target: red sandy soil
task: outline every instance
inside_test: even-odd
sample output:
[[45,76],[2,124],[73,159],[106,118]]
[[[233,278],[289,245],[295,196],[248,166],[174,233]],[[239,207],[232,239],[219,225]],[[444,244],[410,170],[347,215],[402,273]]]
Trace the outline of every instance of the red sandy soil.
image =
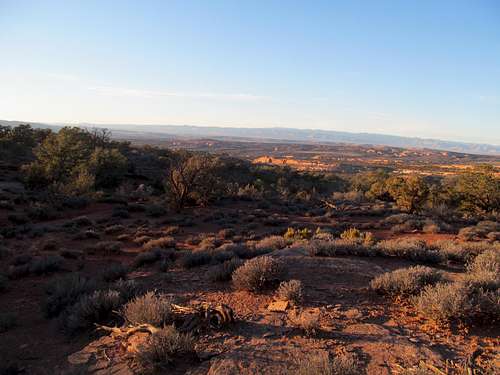
[[[297,357],[324,351],[356,353],[368,374],[392,374],[402,367],[414,366],[421,360],[442,367],[445,361],[461,361],[479,346],[485,351],[480,360],[499,360],[499,327],[443,328],[417,316],[404,301],[392,302],[368,290],[369,280],[382,273],[413,264],[408,261],[398,259],[349,257],[311,258],[298,248],[276,251],[272,255],[281,257],[289,268],[289,278],[302,280],[306,293],[303,310],[320,316],[320,327],[314,334],[306,335],[297,325],[296,311],[292,308],[284,312],[271,312],[266,308],[273,299],[272,293],[255,294],[233,290],[230,283],[215,283],[208,280],[207,272],[211,266],[204,266],[190,270],[175,267],[165,273],[158,271],[157,266],[144,267],[128,276],[149,288],[174,295],[176,301],[188,306],[197,302],[225,303],[235,311],[236,323],[222,331],[205,331],[200,334],[196,348],[202,360],[191,360],[168,373],[213,374],[285,374],[294,367]],[[40,308],[46,282],[63,273],[79,271],[90,276],[95,276],[109,263],[118,261],[128,264],[141,248],[132,242],[124,242],[121,255],[87,255],[84,260],[65,260],[65,270],[54,275],[23,278],[9,282],[7,291],[0,295],[0,311],[13,311],[17,316],[19,325],[4,333],[0,333],[0,357],[4,363],[10,362],[21,364],[27,374],[59,374],[68,368],[67,356],[80,350],[100,336],[94,332],[69,339],[59,331],[56,320],[45,320]],[[7,246],[17,252],[53,253],[58,251],[39,251],[39,244],[50,238],[57,239],[59,249],[82,249],[98,240],[73,241],[70,234],[48,233],[40,239],[6,240]],[[216,231],[232,225],[238,233],[239,223],[222,226],[202,221],[214,209],[207,208],[187,211],[184,215],[195,219],[194,226],[181,228],[181,233],[174,235],[180,247],[190,247],[182,242],[190,235]],[[71,218],[84,215],[93,220],[111,217],[112,204],[95,204],[83,210],[68,211],[63,219],[37,224],[45,226],[59,224]],[[127,228],[125,232],[134,232],[133,223],[139,220],[149,220],[149,228],[156,230],[168,226],[165,222],[177,218],[173,213],[159,219],[146,218],[143,213],[131,213],[131,218],[118,220]],[[250,202],[216,209],[238,218],[238,209],[250,213],[254,208]],[[417,234],[410,235],[430,242],[454,237],[446,234]],[[114,368],[105,368],[94,373],[127,373],[118,360]],[[456,267],[442,267],[453,278],[459,278],[462,271]],[[378,238],[394,237],[387,230],[373,230]],[[276,229],[259,225],[254,231],[259,235]],[[290,221],[311,222],[310,218],[287,215]],[[116,240],[116,235],[101,234],[100,240]],[[0,225],[6,225],[6,213],[0,210]]]

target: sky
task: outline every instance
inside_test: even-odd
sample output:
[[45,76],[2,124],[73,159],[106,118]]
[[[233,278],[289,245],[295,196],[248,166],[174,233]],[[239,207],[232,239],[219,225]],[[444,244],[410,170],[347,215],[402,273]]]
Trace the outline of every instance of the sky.
[[49,1],[0,0],[0,119],[60,123],[137,124],[155,124],[246,127],[287,127],[390,134],[500,144],[500,2],[496,0],[386,1],[275,1],[271,0],[93,1]]

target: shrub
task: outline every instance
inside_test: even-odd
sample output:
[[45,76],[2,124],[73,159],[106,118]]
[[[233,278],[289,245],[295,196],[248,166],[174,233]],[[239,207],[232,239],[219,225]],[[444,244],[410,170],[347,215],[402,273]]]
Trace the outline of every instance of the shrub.
[[283,249],[287,244],[286,240],[283,237],[279,236],[268,236],[259,241],[255,244],[255,249],[260,250],[267,250],[271,251],[276,250]]
[[396,239],[394,240],[387,240],[379,242],[376,246],[376,251],[380,254],[386,256],[394,256],[409,259],[418,262],[433,264],[439,263],[445,259],[439,251],[427,247],[425,241],[409,239]]
[[472,273],[484,273],[491,274],[492,278],[496,278],[500,279],[500,251],[494,249],[490,249],[476,256],[473,262],[468,265],[468,271]]
[[90,294],[82,296],[69,310],[63,321],[63,327],[68,333],[72,334],[78,331],[85,330],[92,327],[94,323],[103,323],[107,321],[112,317],[112,313],[120,307],[123,301],[119,292],[114,290],[98,290]]
[[296,305],[298,305],[302,302],[303,298],[303,288],[301,280],[291,280],[289,281],[281,282],[281,283],[277,290],[276,295],[279,300],[287,301],[291,302]]
[[352,240],[340,239],[329,241],[314,240],[309,242],[306,246],[309,255],[314,256],[324,256],[347,255],[369,256],[374,255],[374,253],[371,248]]
[[133,265],[137,268],[145,265],[154,263],[158,261],[162,258],[162,250],[160,249],[153,249],[153,250],[137,254],[137,256],[135,257]]
[[0,313],[0,333],[3,333],[9,330],[17,325],[17,318],[15,314],[13,313],[7,312],[5,313]]
[[313,234],[311,230],[307,228],[300,229],[288,228],[286,232],[283,236],[285,240],[290,241],[309,239],[313,236]]
[[102,275],[103,279],[106,281],[114,281],[125,277],[129,271],[129,268],[125,265],[121,263],[114,263],[103,270]]
[[82,295],[89,293],[95,290],[97,287],[96,283],[92,280],[78,274],[70,274],[52,281],[47,285],[46,290],[47,296],[42,305],[42,309],[46,317],[49,318],[57,316],[68,307],[75,303]]
[[486,235],[486,238],[491,241],[500,241],[500,231],[493,231],[495,232],[491,232]]
[[381,294],[398,295],[404,295],[406,296],[418,294],[425,286],[435,284],[443,279],[442,274],[438,271],[428,267],[420,266],[415,266],[413,267],[400,269],[390,272],[388,272],[378,276],[371,281],[370,286],[372,289]]
[[58,255],[51,255],[39,258],[33,260],[30,265],[29,272],[38,275],[46,274],[60,270],[63,262],[64,258]]
[[95,223],[86,216],[80,216],[70,220],[63,224],[64,227],[86,227],[91,226]]
[[175,247],[176,243],[175,239],[173,237],[167,236],[168,237],[163,237],[146,242],[142,247],[143,250],[148,251],[155,248],[171,248]]
[[358,359],[353,354],[341,354],[331,357],[327,352],[321,352],[323,353],[316,354],[306,358],[302,358],[297,361],[298,369],[292,373],[295,375],[356,375],[361,373]]
[[170,321],[172,317],[171,302],[170,298],[163,294],[156,294],[153,290],[135,298],[125,305],[122,310],[122,315],[127,322],[134,325],[141,324],[150,324],[159,327]]
[[481,323],[495,321],[500,315],[500,289],[490,290],[485,287],[484,283],[472,280],[463,281],[446,284],[442,283],[426,287],[421,294],[413,299],[416,309],[421,312],[424,316],[439,322],[453,322],[453,321]]
[[88,249],[92,252],[97,252],[102,253],[106,255],[119,253],[121,248],[121,243],[117,241],[100,241],[90,248]]
[[285,274],[285,270],[282,262],[267,256],[263,256],[248,260],[234,272],[232,278],[234,285],[237,289],[247,290],[256,292],[262,289],[282,280]]
[[227,228],[225,229],[223,229],[218,232],[218,237],[222,238],[223,239],[229,239],[235,236],[236,234],[237,233],[233,230],[235,229]]
[[180,333],[172,326],[167,326],[149,337],[146,343],[140,346],[136,355],[137,360],[142,369],[142,373],[154,373],[167,370],[174,362],[177,358],[194,353],[194,338],[189,334]]
[[221,264],[214,267],[209,271],[208,276],[211,281],[220,282],[227,281],[231,280],[233,274],[235,270],[239,268],[243,263],[242,259],[236,258],[228,260]]
[[486,242],[457,242],[449,241],[445,240],[434,243],[434,246],[439,249],[442,254],[446,257],[451,260],[462,262],[469,262],[476,256],[490,249],[494,249],[500,252],[500,244],[490,244]]
[[303,330],[307,335],[311,335],[316,333],[320,326],[320,314],[315,312],[306,311],[302,311],[296,318],[294,322],[296,326]]
[[212,250],[221,245],[222,241],[214,237],[206,237],[202,239],[198,245],[198,246],[197,250],[202,251]]
[[181,258],[180,263],[181,266],[188,269],[200,266],[205,265],[211,262],[212,258],[212,252],[204,250],[200,250],[198,251],[192,251],[187,253]]
[[435,234],[440,232],[441,230],[440,226],[437,224],[433,222],[429,222],[431,223],[427,223],[423,226],[422,230],[424,233]]
[[458,235],[459,238],[464,241],[470,241],[474,239],[476,237],[481,237],[484,233],[484,232],[475,227],[470,226],[472,227],[466,227],[459,230]]
[[115,234],[120,232],[124,230],[126,228],[122,225],[118,224],[114,225],[111,225],[105,228],[104,231],[105,234]]

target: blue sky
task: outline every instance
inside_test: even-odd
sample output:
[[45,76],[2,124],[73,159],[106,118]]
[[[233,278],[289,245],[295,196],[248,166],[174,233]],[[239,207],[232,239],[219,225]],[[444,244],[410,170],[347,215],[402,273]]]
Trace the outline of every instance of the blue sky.
[[370,132],[494,143],[500,144],[500,2],[495,1],[250,1],[43,1],[0,0],[0,118],[25,121],[149,124],[184,124],[221,126],[314,128],[359,132]]

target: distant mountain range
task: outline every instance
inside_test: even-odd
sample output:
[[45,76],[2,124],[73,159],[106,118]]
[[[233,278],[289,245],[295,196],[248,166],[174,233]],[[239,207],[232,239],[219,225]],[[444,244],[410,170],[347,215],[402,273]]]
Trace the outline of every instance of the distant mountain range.
[[[212,138],[216,139],[231,138],[241,140],[259,140],[308,143],[347,143],[363,145],[381,145],[406,148],[423,148],[475,154],[492,155],[500,155],[500,145],[471,143],[412,137],[408,137],[369,133],[357,133],[323,130],[283,128],[249,128],[192,126],[188,125],[164,125],[96,124],[82,123],[75,126],[86,127],[96,127],[112,129],[114,135],[120,138],[145,139],[151,137],[169,139],[177,137],[190,138]],[[67,124],[58,124],[34,123],[19,121],[10,121],[0,120],[0,124],[13,126],[24,123],[29,123],[35,127],[45,127],[57,129]]]

